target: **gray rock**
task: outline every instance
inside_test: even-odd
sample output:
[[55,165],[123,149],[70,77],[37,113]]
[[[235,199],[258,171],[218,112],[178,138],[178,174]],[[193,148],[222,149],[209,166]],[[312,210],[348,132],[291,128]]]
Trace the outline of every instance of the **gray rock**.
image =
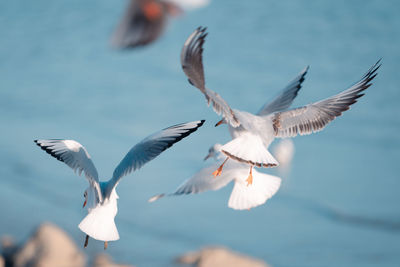
[[198,267],[227,267],[225,266],[234,267],[266,267],[270,266],[260,259],[256,259],[231,251],[228,249],[220,247],[206,247],[199,251],[195,252],[190,252],[183,255],[177,259],[177,262],[183,264],[189,264],[194,265]]
[[58,227],[49,223],[44,223],[37,228],[35,232],[30,238],[14,255],[14,267],[83,267],[85,264],[85,257],[68,235]]
[[1,238],[2,256],[2,260],[3,264],[4,265],[0,264],[0,267],[7,266],[13,266],[13,259],[14,255],[18,249],[18,246],[16,245],[13,237],[6,235],[8,236],[4,236]]
[[104,254],[98,254],[95,259],[93,264],[92,267],[134,267],[131,265],[122,265],[114,263],[108,255]]

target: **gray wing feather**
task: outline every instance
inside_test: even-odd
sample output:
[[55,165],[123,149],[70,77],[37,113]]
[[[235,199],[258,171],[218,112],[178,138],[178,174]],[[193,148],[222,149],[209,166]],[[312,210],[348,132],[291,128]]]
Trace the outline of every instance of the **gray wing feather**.
[[212,190],[218,190],[225,186],[233,180],[241,176],[245,177],[248,173],[248,168],[246,167],[232,168],[226,167],[220,176],[213,177],[212,173],[219,167],[222,161],[211,165],[202,169],[191,177],[183,182],[173,193],[165,194],[166,193],[156,195],[149,199],[149,202],[153,202],[163,197],[168,196],[175,196],[191,194],[196,194]]
[[79,143],[73,140],[56,139],[52,139],[44,140],[34,140],[34,142],[42,149],[55,158],[65,163],[76,172],[80,175],[83,171],[90,185],[96,188],[100,202],[102,197],[99,183],[98,174],[89,154],[85,148]]
[[376,64],[375,63],[362,78],[350,88],[336,95],[321,101],[298,108],[273,114],[273,125],[276,137],[292,137],[298,134],[303,135],[310,134],[322,130],[326,125],[345,111],[349,109],[352,104],[356,103],[358,98],[365,94],[361,93],[373,84],[369,83],[376,77],[377,71],[381,65],[379,60]]
[[302,83],[305,79],[305,75],[308,73],[309,66],[308,66],[300,72],[282,91],[277,97],[270,102],[266,103],[260,110],[256,115],[262,116],[270,114],[275,112],[282,111],[290,107],[290,106],[297,95],[299,90],[301,89]]
[[182,68],[188,79],[190,83],[201,91],[205,96],[209,106],[211,102],[215,112],[220,115],[220,114],[234,127],[238,127],[240,123],[232,110],[223,98],[218,94],[211,90],[206,88],[205,85],[204,71],[202,59],[203,45],[205,41],[205,37],[207,36],[206,29],[199,27],[192,33],[186,41],[182,49],[181,54],[181,62]]
[[177,142],[194,132],[204,124],[204,120],[201,120],[177,125],[169,127],[147,137],[132,148],[121,161],[114,171],[112,179],[108,187],[107,192],[112,190],[122,177],[140,168]]

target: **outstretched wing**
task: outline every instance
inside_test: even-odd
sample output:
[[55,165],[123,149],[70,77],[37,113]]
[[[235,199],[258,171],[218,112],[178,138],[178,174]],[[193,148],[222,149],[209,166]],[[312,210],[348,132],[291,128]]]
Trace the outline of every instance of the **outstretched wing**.
[[199,27],[192,33],[186,41],[182,49],[181,56],[181,64],[184,72],[188,78],[189,82],[196,87],[205,95],[208,104],[209,106],[211,102],[215,112],[220,115],[221,113],[228,123],[234,127],[238,127],[240,124],[233,111],[221,96],[213,91],[206,88],[205,85],[204,70],[202,60],[203,45],[205,41],[205,37],[207,36],[206,29]]
[[380,60],[374,64],[362,78],[350,88],[338,94],[324,100],[298,108],[273,114],[272,116],[274,130],[277,137],[292,137],[298,134],[303,135],[310,134],[322,130],[326,125],[345,111],[349,109],[352,104],[356,103],[358,98],[364,95],[362,92],[373,84],[369,83],[374,79],[377,74],[377,71],[381,65]]
[[292,80],[282,91],[275,99],[270,102],[266,103],[260,110],[256,115],[262,116],[270,114],[278,111],[282,111],[286,109],[290,106],[297,95],[299,90],[301,89],[302,83],[305,79],[305,75],[308,73],[309,66],[308,66],[300,72],[297,77]]
[[218,190],[226,185],[234,179],[242,176],[247,178],[248,174],[248,167],[240,167],[239,163],[228,161],[226,164],[223,171],[220,176],[213,177],[212,173],[221,165],[222,161],[216,163],[202,169],[191,177],[183,182],[173,193],[167,194],[161,194],[151,197],[148,202],[153,202],[165,196],[176,196],[186,194],[196,194],[212,190]]
[[84,171],[85,176],[89,182],[96,190],[100,201],[102,201],[102,196],[99,183],[98,174],[89,154],[85,148],[79,143],[73,140],[53,139],[43,140],[45,139],[33,140],[38,146],[52,156],[68,165],[71,168],[80,175]]
[[122,177],[140,168],[177,142],[194,132],[204,124],[204,120],[197,121],[180,124],[166,128],[147,137],[132,148],[121,161],[114,171],[113,176],[107,188],[107,192],[111,192],[112,188],[116,186],[116,185]]

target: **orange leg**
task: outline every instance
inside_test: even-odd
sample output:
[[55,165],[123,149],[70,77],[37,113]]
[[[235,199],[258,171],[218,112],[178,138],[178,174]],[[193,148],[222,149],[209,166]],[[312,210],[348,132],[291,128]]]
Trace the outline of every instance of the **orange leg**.
[[220,166],[217,170],[212,173],[214,176],[214,177],[219,176],[221,175],[224,164],[226,163],[229,158],[228,156],[225,160]]
[[247,186],[251,185],[253,181],[252,170],[253,166],[250,167],[250,172],[248,178],[246,179],[247,183]]
[[106,250],[108,246],[108,242],[106,240],[104,243],[104,250]]
[[84,248],[86,248],[88,244],[89,236],[90,235],[86,235],[84,246]]

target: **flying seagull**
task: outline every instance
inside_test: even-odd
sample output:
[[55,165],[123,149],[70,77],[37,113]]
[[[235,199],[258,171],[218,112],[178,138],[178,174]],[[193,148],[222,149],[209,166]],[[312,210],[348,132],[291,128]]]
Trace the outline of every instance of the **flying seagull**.
[[227,162],[223,173],[214,179],[210,179],[210,172],[222,163],[223,157],[220,151],[222,145],[216,144],[210,148],[208,155],[203,159],[214,158],[217,162],[207,167],[205,167],[181,184],[173,193],[156,195],[149,199],[149,202],[153,202],[165,196],[176,196],[186,194],[195,194],[211,190],[218,190],[233,181],[234,181],[234,186],[228,202],[228,207],[237,210],[248,210],[263,204],[277,192],[281,184],[281,179],[275,176],[262,173],[255,170],[253,172],[253,185],[249,187],[246,183],[245,179],[248,169],[246,164],[234,161]]
[[200,7],[208,4],[209,0],[130,0],[124,15],[114,32],[111,38],[111,45],[116,48],[125,49],[133,48],[147,45],[158,39],[164,31],[170,17],[175,17],[180,15],[186,10]]
[[[271,106],[267,105],[255,115],[248,112],[231,108],[221,96],[205,86],[204,72],[202,58],[203,46],[207,35],[206,28],[198,27],[189,37],[184,44],[181,54],[181,64],[184,72],[192,85],[198,88],[204,95],[208,103],[212,105],[215,112],[222,115],[223,119],[216,124],[216,126],[226,123],[233,140],[223,145],[221,149],[222,153],[226,155],[226,159],[214,173],[214,175],[221,175],[223,166],[229,158],[250,165],[250,172],[247,179],[248,184],[252,183],[252,170],[254,166],[261,167],[273,167],[278,165],[277,160],[268,152],[268,147],[275,138],[283,138],[309,134],[322,130],[327,124],[347,110],[363,95],[363,91],[372,85],[370,80],[374,79],[380,66],[380,60],[372,66],[362,78],[348,89],[326,99],[297,108],[288,110],[281,109],[281,105],[286,109],[291,103],[290,97],[287,101],[278,97]],[[300,87],[301,79],[296,82]]]
[[204,120],[200,120],[176,125],[166,128],[147,137],[133,147],[126,155],[115,169],[111,180],[100,182],[97,171],[86,148],[76,141],[63,139],[33,140],[37,145],[52,156],[66,164],[81,176],[82,171],[90,184],[84,192],[84,202],[83,207],[87,206],[88,214],[80,223],[78,228],[86,234],[84,248],[88,245],[89,236],[97,240],[104,241],[104,249],[106,249],[109,241],[114,241],[119,239],[119,234],[115,224],[114,219],[117,213],[117,199],[119,198],[116,192],[116,188],[122,177],[140,168],[177,142],[194,132],[203,125]]

